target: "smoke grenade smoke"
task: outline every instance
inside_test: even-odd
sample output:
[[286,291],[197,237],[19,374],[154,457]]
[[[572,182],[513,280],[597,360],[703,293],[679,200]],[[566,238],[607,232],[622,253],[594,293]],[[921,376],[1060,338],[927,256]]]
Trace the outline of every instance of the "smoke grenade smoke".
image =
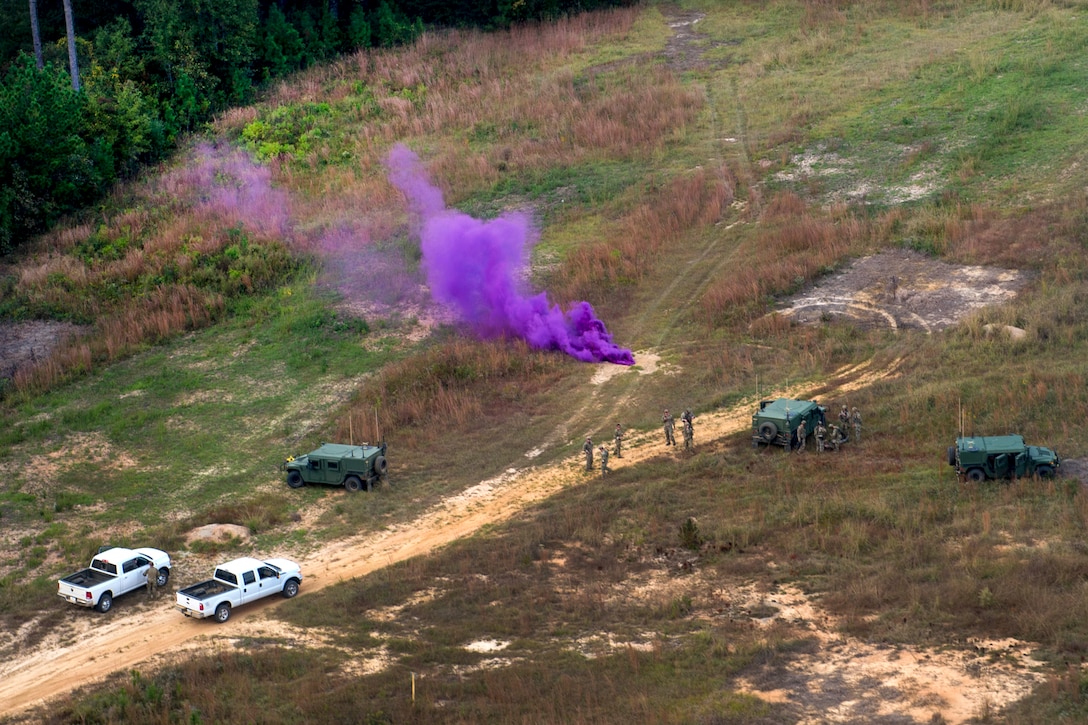
[[390,151],[387,161],[390,181],[405,194],[421,222],[420,235],[423,266],[433,298],[452,310],[481,337],[489,338],[507,335],[522,338],[535,348],[559,350],[581,361],[632,365],[635,361],[632,352],[613,343],[611,335],[588,302],[576,302],[566,312],[549,302],[544,292],[529,297],[522,293],[522,280],[528,267],[530,247],[538,239],[527,215],[510,212],[487,222],[445,207],[441,190],[432,185],[417,156],[405,146],[399,144]]

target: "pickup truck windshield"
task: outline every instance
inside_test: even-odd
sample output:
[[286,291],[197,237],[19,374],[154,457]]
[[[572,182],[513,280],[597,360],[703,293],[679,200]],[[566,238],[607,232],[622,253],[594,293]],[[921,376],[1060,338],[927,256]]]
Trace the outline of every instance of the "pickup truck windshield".
[[116,576],[118,572],[116,565],[100,559],[94,559],[91,564],[91,568]]

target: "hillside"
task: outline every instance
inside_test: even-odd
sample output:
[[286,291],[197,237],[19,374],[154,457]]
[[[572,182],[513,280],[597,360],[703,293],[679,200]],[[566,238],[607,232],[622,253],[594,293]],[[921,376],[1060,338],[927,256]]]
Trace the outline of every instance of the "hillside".
[[[172,721],[353,722],[1075,722],[1084,720],[1087,498],[1083,486],[1088,216],[1080,158],[1088,134],[1082,97],[1088,22],[1079,3],[738,3],[652,3],[498,33],[429,33],[402,51],[372,51],[292,77],[256,105],[231,111],[160,171],[116,192],[96,214],[54,230],[4,272],[7,337],[35,342],[5,347],[0,506],[1,717],[48,722]],[[303,561],[302,597],[248,609],[221,626],[185,620],[166,603],[128,594],[106,616],[55,602],[56,577],[83,565],[104,542],[162,547],[175,557],[174,587],[203,578],[216,561],[244,553]],[[751,447],[751,415],[761,398],[803,397],[864,412],[863,438],[832,454]],[[962,425],[968,434],[1020,433],[1066,459],[1059,478],[960,483],[944,458]],[[284,485],[279,462],[331,440],[389,443],[389,483],[369,493]],[[628,434],[608,478],[582,470],[582,442],[608,443],[617,422]],[[662,409],[695,411],[695,450],[664,446]]]

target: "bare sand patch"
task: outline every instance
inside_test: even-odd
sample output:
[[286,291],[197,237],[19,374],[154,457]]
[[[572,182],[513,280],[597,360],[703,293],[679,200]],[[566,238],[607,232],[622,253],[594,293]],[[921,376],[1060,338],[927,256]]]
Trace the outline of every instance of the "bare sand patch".
[[249,528],[234,524],[209,524],[194,529],[186,534],[185,540],[188,546],[197,541],[201,541],[221,543],[227,542],[233,539],[248,540],[250,536]]
[[749,585],[729,593],[737,608],[763,616],[752,617],[761,628],[784,624],[814,639],[812,651],[792,653],[736,680],[740,690],[770,702],[787,705],[798,723],[834,723],[887,721],[961,723],[1001,709],[1029,694],[1046,677],[1034,669],[1039,663],[1029,657],[1036,646],[1015,640],[977,642],[973,648],[911,648],[865,642],[839,633],[838,623],[796,586],[779,586],[768,592]]
[[64,322],[43,320],[24,322],[0,322],[0,337],[4,342],[0,347],[0,378],[12,378],[18,370],[48,359],[58,345],[67,339],[73,338],[85,332],[87,328]]
[[845,319],[865,327],[887,327],[893,329],[917,329],[929,333],[945,329],[975,310],[1012,301],[1030,281],[1030,275],[1022,271],[988,267],[949,264],[909,250],[895,250],[865,257],[856,261],[843,271],[823,279],[813,288],[787,301],[782,308],[774,312],[801,324],[820,324],[836,319]]

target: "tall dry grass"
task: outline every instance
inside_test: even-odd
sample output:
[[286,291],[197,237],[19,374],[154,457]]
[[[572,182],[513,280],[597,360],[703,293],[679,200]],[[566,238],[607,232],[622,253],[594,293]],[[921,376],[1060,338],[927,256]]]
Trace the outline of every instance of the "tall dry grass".
[[776,195],[766,205],[759,231],[736,248],[732,255],[735,263],[725,267],[721,275],[712,282],[700,300],[701,313],[707,325],[718,325],[729,319],[745,322],[763,312],[770,297],[798,287],[822,272],[832,268],[847,255],[864,247],[872,237],[873,226],[841,207],[828,210],[812,209],[796,195],[788,192]]
[[[581,14],[547,24],[522,26],[499,32],[456,30],[424,34],[412,47],[393,50],[368,50],[279,84],[266,102],[270,108],[309,103],[331,103],[336,109],[335,141],[318,144],[306,157],[311,168],[322,168],[323,188],[348,193],[361,182],[357,169],[378,169],[392,142],[426,138],[428,167],[450,203],[497,182],[505,173],[538,170],[595,159],[624,157],[654,151],[691,121],[705,101],[698,92],[684,87],[676,77],[661,67],[621,66],[580,71],[578,54],[605,38],[621,38],[630,31],[640,9],[631,7]],[[221,129],[235,133],[253,119],[249,114],[233,113],[220,118]],[[300,173],[284,170],[295,182],[307,187],[311,170]],[[357,166],[345,169],[339,161],[349,156]],[[376,115],[355,109],[377,107]],[[482,131],[484,138],[468,141]]]
[[63,340],[48,357],[31,366],[19,369],[13,377],[14,390],[26,394],[40,392],[98,365],[115,362],[150,342],[158,342],[179,332],[202,328],[221,316],[225,306],[223,296],[186,285],[156,289],[136,305],[129,306],[97,322],[87,334]]
[[397,430],[399,439],[408,444],[454,427],[462,427],[489,411],[530,393],[534,387],[547,385],[559,372],[564,362],[560,357],[535,351],[519,340],[498,340],[481,343],[457,340],[431,348],[422,354],[385,367],[378,376],[365,383],[348,408],[346,416],[336,423],[337,439],[348,440],[349,434],[357,440],[377,441],[382,439],[382,433]]
[[578,247],[568,255],[552,286],[556,298],[565,300],[599,298],[602,290],[615,291],[645,278],[653,269],[664,253],[689,231],[709,226],[717,222],[734,198],[735,180],[729,170],[724,167],[717,173],[701,168],[675,178],[659,189],[652,190],[647,199],[623,216],[606,239]]

